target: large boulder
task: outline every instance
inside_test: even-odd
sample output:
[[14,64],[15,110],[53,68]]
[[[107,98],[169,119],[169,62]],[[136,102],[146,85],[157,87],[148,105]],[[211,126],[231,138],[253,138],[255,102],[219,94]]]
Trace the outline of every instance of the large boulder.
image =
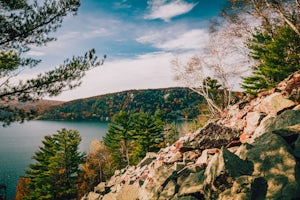
[[300,198],[299,175],[299,168],[295,158],[290,147],[283,138],[275,134],[269,132],[264,134],[255,140],[255,141],[252,145],[246,144],[242,145],[237,153],[241,158],[253,162],[254,166],[254,170],[253,175],[256,177],[260,177],[260,182],[266,182],[266,190],[260,192],[265,194],[264,199],[291,199]]
[[116,198],[118,200],[134,200],[138,199],[139,189],[137,186],[132,185],[128,185],[124,184],[119,192],[117,193]]
[[145,181],[139,192],[139,199],[142,200],[146,200],[157,199],[162,191],[168,183],[168,182],[172,180],[175,175],[176,177],[176,168],[173,166],[163,165],[153,170]]
[[255,111],[256,111],[272,115],[272,116],[276,116],[279,112],[285,109],[290,108],[296,105],[295,102],[292,101],[286,98],[280,93],[276,92],[268,96],[264,99],[262,101],[255,109]]
[[185,196],[193,194],[198,193],[198,195],[203,195],[204,181],[204,170],[201,171],[196,173],[190,173],[187,177],[183,177],[183,181],[180,184],[180,188],[178,192],[178,196]]
[[263,134],[267,132],[273,132],[277,133],[281,132],[282,133],[287,132],[286,128],[290,126],[294,126],[295,125],[300,124],[300,110],[287,110],[275,117],[269,116],[265,117],[261,122],[259,126],[255,131],[250,142],[250,143],[254,142],[254,140]]
[[159,199],[157,200],[165,200],[170,199],[176,194],[178,186],[176,182],[174,181],[169,181],[165,187],[163,189],[159,196]]
[[239,177],[235,180],[234,181],[231,188],[229,188],[223,192],[219,194],[218,199],[223,200],[250,200],[251,198],[251,186],[253,182],[253,178],[254,177],[245,175],[246,176],[241,176]]
[[222,148],[220,152],[214,156],[208,165],[204,173],[205,177],[205,184],[207,189],[211,191],[206,192],[206,198],[216,198],[217,194],[224,191],[229,188],[231,188],[235,179],[243,175],[251,175],[253,172],[253,165],[251,162],[241,159],[236,155],[224,148]]
[[233,141],[239,139],[239,133],[237,130],[217,124],[218,123],[209,123],[202,129],[200,131],[192,140],[188,140],[184,142],[180,150],[181,152],[190,151],[194,149],[202,150],[216,148],[220,148],[227,145],[228,144]]

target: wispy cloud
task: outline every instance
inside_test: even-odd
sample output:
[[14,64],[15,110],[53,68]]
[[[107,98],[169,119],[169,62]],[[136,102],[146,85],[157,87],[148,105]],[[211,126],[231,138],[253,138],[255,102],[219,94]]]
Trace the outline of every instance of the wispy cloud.
[[168,30],[156,31],[149,32],[149,33],[138,38],[137,41],[141,43],[148,44],[149,44],[161,50],[166,51],[185,51],[198,50],[204,47],[207,43],[209,35],[207,30],[205,29],[194,29],[182,31],[180,27],[177,28],[179,29],[172,29]]
[[161,19],[167,22],[171,19],[177,16],[190,12],[197,4],[192,3],[188,3],[184,1],[180,0],[173,1],[161,0],[149,0],[148,3],[150,9],[150,13],[144,16],[145,19]]
[[132,6],[127,3],[127,0],[123,0],[120,2],[115,2],[114,4],[114,8],[117,9],[128,9],[132,7]]

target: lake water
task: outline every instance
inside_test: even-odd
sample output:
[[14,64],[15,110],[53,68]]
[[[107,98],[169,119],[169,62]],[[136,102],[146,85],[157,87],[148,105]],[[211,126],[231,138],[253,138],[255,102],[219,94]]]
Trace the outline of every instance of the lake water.
[[41,146],[41,141],[45,135],[56,133],[57,130],[64,128],[69,129],[78,130],[82,138],[80,149],[82,151],[88,152],[91,141],[97,139],[101,139],[106,133],[108,128],[107,123],[97,122],[77,122],[55,121],[30,121],[22,124],[16,123],[12,124],[6,128],[0,127],[0,184],[7,184],[7,199],[10,200],[14,197],[16,190],[16,186],[19,178],[23,175],[29,164],[33,162],[31,158],[40,145]]

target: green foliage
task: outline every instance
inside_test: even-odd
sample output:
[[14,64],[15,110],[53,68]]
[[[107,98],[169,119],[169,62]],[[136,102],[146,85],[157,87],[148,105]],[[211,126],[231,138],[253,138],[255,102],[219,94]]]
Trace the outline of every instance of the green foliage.
[[81,138],[77,130],[69,130],[63,129],[54,134],[45,136],[42,142],[43,144],[32,158],[37,162],[29,166],[30,169],[26,171],[26,177],[29,178],[29,188],[30,192],[28,196],[24,197],[24,199],[72,199],[76,199],[77,195],[77,189],[76,187],[80,170],[79,167],[83,160],[84,154],[80,153],[78,150]]
[[132,156],[135,164],[139,161],[145,156],[147,152],[157,152],[160,148],[164,147],[163,124],[162,120],[156,115],[150,115],[150,113],[137,113],[132,115],[133,121],[133,133],[135,141],[134,144],[135,151],[132,154]]
[[61,25],[63,20],[67,15],[76,14],[80,4],[80,0],[55,0],[57,1],[47,0],[41,1],[35,0],[31,1],[23,0],[0,0],[1,13],[0,14],[0,93],[0,108],[9,118],[0,116],[0,121],[7,123],[14,121],[18,121],[32,117],[33,112],[19,112],[18,108],[14,108],[7,106],[2,102],[8,102],[12,100],[24,102],[27,101],[34,101],[39,99],[46,95],[52,96],[57,95],[67,89],[72,89],[80,85],[80,80],[84,75],[86,71],[103,63],[95,55],[95,51],[91,50],[84,55],[65,60],[65,62],[57,68],[48,72],[39,75],[35,78],[21,81],[17,84],[10,82],[11,78],[17,76],[21,71],[27,67],[34,67],[41,61],[35,59],[23,57],[24,53],[28,52],[31,47],[45,45],[49,42],[56,39],[48,34],[55,32]]
[[212,79],[212,78],[208,76],[203,81],[203,85],[205,89],[207,92],[208,97],[222,110],[223,110],[229,105],[228,102],[228,98],[224,95],[229,95],[230,91],[227,90],[227,88],[222,88],[222,86],[218,81],[217,79]]
[[144,112],[149,112],[152,116],[158,111],[164,120],[171,121],[184,118],[185,119],[191,119],[201,114],[199,107],[204,102],[202,97],[186,88],[171,88],[167,89],[134,90],[111,94],[68,102],[62,105],[53,107],[43,112],[39,119],[62,120],[88,120],[107,121],[111,120],[112,116],[122,111],[133,113]]
[[156,115],[150,115],[150,113],[140,113],[132,114],[122,111],[113,117],[112,121],[109,125],[108,133],[106,135],[103,139],[104,141],[104,145],[110,150],[114,166],[118,169],[124,168],[125,166],[137,164],[146,154],[147,152],[152,151],[156,152],[157,151],[164,146],[163,127],[163,123],[160,117]]
[[272,36],[268,33],[257,30],[253,37],[248,46],[251,51],[250,56],[259,63],[253,67],[253,75],[245,78],[242,86],[246,91],[246,93],[257,95],[260,92],[268,90],[286,78],[292,73],[300,69],[300,38],[289,26],[285,25],[284,26],[278,27],[275,32]]
[[118,169],[122,168],[130,164],[131,162],[129,155],[132,150],[131,139],[132,141],[132,118],[130,114],[126,112],[121,111],[121,112],[117,114],[113,117],[112,121],[109,125],[108,132],[104,138],[103,137],[104,145],[111,151],[113,162]]
[[164,133],[163,131],[164,139],[164,143],[168,146],[172,145],[179,137],[179,133],[178,128],[175,122],[171,122],[173,123],[166,124],[164,127]]

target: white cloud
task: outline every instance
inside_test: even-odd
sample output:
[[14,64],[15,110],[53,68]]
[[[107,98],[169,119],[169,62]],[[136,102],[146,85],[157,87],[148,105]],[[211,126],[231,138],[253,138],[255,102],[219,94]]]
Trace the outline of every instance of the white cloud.
[[202,29],[196,29],[194,30],[190,30],[185,33],[181,35],[176,38],[169,40],[161,44],[158,44],[157,47],[164,50],[198,50],[204,47],[208,40],[208,32]]
[[83,83],[80,88],[77,88],[71,91],[66,91],[61,95],[52,99],[63,100],[70,100],[80,98],[95,96],[97,95],[115,92],[133,89],[138,89],[161,88],[177,86],[177,83],[173,81],[173,76],[170,61],[175,57],[169,53],[153,53],[151,54],[145,54],[132,59],[125,59],[116,61],[106,62],[104,65],[89,71],[83,79]]
[[209,36],[209,34],[207,30],[203,29],[194,29],[188,30],[183,32],[181,28],[179,27],[176,29],[165,30],[159,31],[154,31],[150,32],[145,35],[142,36],[137,39],[138,42],[146,44],[150,44],[155,47],[165,51],[184,51],[197,50],[195,51],[202,49],[207,43]]
[[187,3],[181,0],[177,0],[169,2],[170,1],[164,0],[150,0],[152,1],[148,1],[148,4],[150,9],[150,13],[143,18],[148,19],[161,19],[167,22],[171,19],[177,16],[190,12],[196,5],[197,4]]

